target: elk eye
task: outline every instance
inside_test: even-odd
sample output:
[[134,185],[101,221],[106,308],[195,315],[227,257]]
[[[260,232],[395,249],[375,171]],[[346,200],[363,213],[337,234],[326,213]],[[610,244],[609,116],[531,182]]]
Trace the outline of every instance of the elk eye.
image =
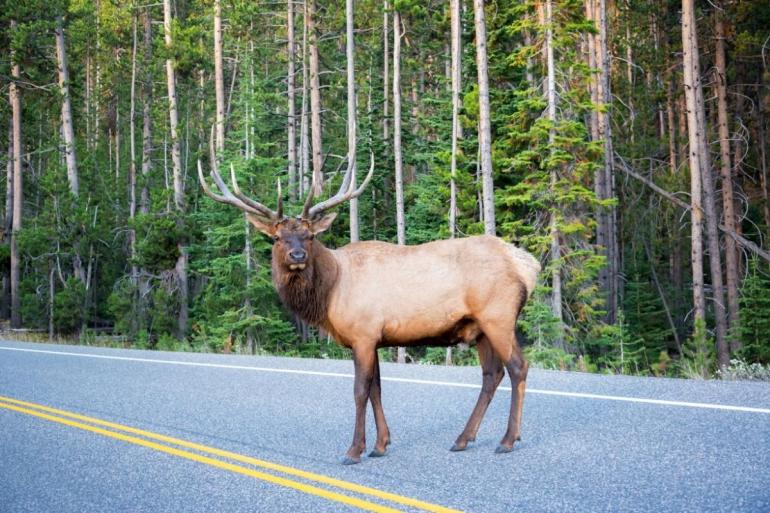
[[272,240],[276,242],[278,242],[280,240],[280,236],[276,235],[274,235],[273,237],[272,235]]

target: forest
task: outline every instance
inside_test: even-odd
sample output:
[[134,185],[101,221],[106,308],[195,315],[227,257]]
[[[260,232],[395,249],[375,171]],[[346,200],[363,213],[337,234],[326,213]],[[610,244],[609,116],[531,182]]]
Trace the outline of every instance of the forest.
[[[352,165],[361,180],[373,158],[374,177],[361,197],[338,209],[339,217],[323,240],[331,248],[359,240],[383,240],[404,245],[489,232],[530,251],[543,265],[538,287],[519,320],[519,338],[530,361],[544,368],[658,376],[770,378],[770,192],[767,148],[770,113],[770,1],[706,0],[345,0],[255,1],[243,0],[30,0],[2,3],[0,69],[2,91],[0,153],[7,175],[0,183],[0,320],[5,328],[40,338],[141,348],[349,358],[328,336],[290,316],[281,305],[269,275],[271,241],[251,228],[241,212],[208,199],[199,183],[197,166],[232,169],[245,193],[272,207],[280,194],[288,215],[298,214],[309,191],[326,198],[339,188],[344,169]],[[474,351],[462,348],[413,348],[381,354],[386,359],[423,363],[477,363]]]

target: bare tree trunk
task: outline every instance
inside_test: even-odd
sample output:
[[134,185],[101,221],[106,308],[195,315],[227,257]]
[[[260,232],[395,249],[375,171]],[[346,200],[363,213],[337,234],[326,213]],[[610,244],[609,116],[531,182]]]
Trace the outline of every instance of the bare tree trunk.
[[58,15],[56,18],[56,47],[58,70],[59,86],[62,97],[61,115],[64,140],[67,169],[67,173],[71,191],[74,196],[78,196],[79,192],[79,187],[75,143],[69,87],[69,77],[62,16]]
[[[397,233],[397,242],[401,245],[405,245],[405,220],[403,186],[403,167],[401,137],[401,93],[400,89],[401,75],[401,41],[402,33],[400,12],[394,9],[393,18],[393,113],[394,124],[393,131],[393,147],[395,163],[396,213]],[[406,363],[406,351],[405,347],[399,347],[397,353],[397,363]]]
[[460,135],[459,112],[460,106],[461,72],[460,54],[461,50],[461,23],[460,0],[450,0],[451,32],[451,92],[452,114],[451,150],[450,173],[450,192],[449,227],[450,237],[454,238],[457,232],[456,220],[457,212],[457,195],[456,180],[458,140]]
[[[166,60],[168,94],[169,100],[169,111],[174,192],[174,203],[176,209],[181,216],[185,209],[184,186],[181,164],[180,147],[177,130],[178,122],[177,100],[176,96],[174,62],[172,58]],[[185,243],[181,241],[177,244],[179,254],[175,268],[179,295],[178,332],[178,337],[184,337],[187,331],[188,315],[187,251]],[[172,47],[171,24],[171,9],[170,0],[164,0],[164,21],[165,43],[167,48]]]
[[149,211],[149,195],[148,182],[152,167],[152,116],[153,86],[152,73],[150,63],[152,59],[152,28],[149,7],[145,7],[143,19],[144,31],[144,61],[143,106],[142,159],[142,183],[139,209],[142,214],[147,214]]
[[135,218],[137,202],[136,199],[136,176],[137,172],[136,159],[135,123],[136,91],[136,76],[138,36],[137,38],[138,13],[135,11],[133,15],[133,35],[132,58],[132,69],[130,91],[129,135],[130,141],[129,197],[129,218],[131,222],[128,234],[129,238],[131,265],[131,282],[136,287],[138,280],[138,266],[133,262],[136,262],[136,233],[132,223]]
[[322,133],[321,116],[320,75],[320,69],[318,47],[318,35],[316,25],[316,11],[315,0],[306,0],[306,21],[309,38],[310,91],[312,155],[314,195],[320,196],[323,189],[324,182],[323,171]]
[[14,172],[14,152],[13,129],[12,119],[8,126],[8,143],[6,173],[6,186],[5,203],[4,218],[2,226],[2,236],[0,239],[4,241],[6,237],[10,237],[12,231],[13,209],[13,194]]
[[[559,323],[559,334],[556,341],[557,346],[564,347],[563,328],[561,262],[561,246],[557,215],[551,214],[550,229],[551,243],[550,256],[552,271],[552,313]],[[555,70],[554,59],[552,21],[552,0],[546,0],[545,4],[546,48],[546,58],[547,78],[546,83],[547,105],[547,117],[550,123],[548,138],[552,153],[555,142],[556,105]],[[551,193],[555,195],[555,189],[558,178],[557,168],[550,169],[550,177]]]
[[[725,33],[725,24],[724,17],[718,8],[716,12],[716,70],[718,76],[716,82],[717,102],[720,148],[720,169],[722,184],[723,222],[727,228],[735,231],[736,227],[730,146],[730,137],[728,125],[727,100]],[[736,243],[731,237],[725,237],[725,253],[728,317],[730,328],[737,329],[739,321],[739,291],[738,252]],[[730,352],[737,351],[741,347],[740,339],[732,337],[730,341]]]
[[697,108],[696,103],[695,81],[699,79],[696,73],[697,68],[693,63],[693,51],[697,52],[697,42],[695,35],[693,4],[693,0],[683,0],[682,30],[683,44],[683,59],[684,81],[689,143],[689,158],[691,181],[691,247],[694,317],[695,322],[705,322],[705,302],[703,264],[703,239],[702,228],[703,222],[700,147],[699,125],[696,112]]
[[225,104],[222,51],[223,53],[221,16],[221,0],[215,0],[214,5],[214,71],[215,91],[216,113],[216,140],[215,144],[217,152],[221,155],[224,150],[225,136]]
[[[451,27],[450,46],[451,61],[450,70],[452,114],[451,147],[450,174],[450,202],[448,219],[450,238],[454,238],[457,232],[457,188],[456,184],[457,162],[458,140],[460,136],[459,111],[460,107],[461,71],[460,57],[461,53],[461,22],[460,0],[450,0],[450,23]],[[452,365],[452,346],[446,348],[445,365]]]
[[474,14],[476,34],[476,57],[478,73],[479,108],[479,144],[481,156],[482,190],[485,233],[494,235],[496,231],[493,176],[491,148],[491,131],[488,78],[486,40],[486,29],[484,5],[484,0],[474,0]]
[[311,157],[310,152],[310,140],[308,103],[309,81],[308,48],[307,5],[305,1],[303,16],[304,15],[302,47],[302,89],[301,108],[300,131],[300,175],[298,180],[299,184],[300,196],[304,196],[310,188],[309,184],[310,164]]
[[384,0],[383,7],[383,95],[383,112],[382,116],[383,134],[383,139],[386,149],[389,141],[389,121],[388,117],[389,113],[389,38],[389,4],[388,0]]
[[[9,123],[8,136],[7,164],[6,169],[6,186],[5,205],[3,222],[0,228],[0,243],[5,244],[9,244],[12,231],[13,209],[13,189],[14,173],[13,140],[13,122]],[[0,292],[0,318],[7,319],[10,317],[10,306],[11,302],[10,289],[10,277],[8,273],[4,271],[2,275],[2,289]]]
[[297,156],[296,133],[295,77],[295,38],[294,11],[293,0],[287,0],[287,17],[288,21],[287,34],[287,59],[288,63],[287,80],[288,112],[287,126],[288,152],[288,182],[290,198],[295,201],[297,197]]
[[[598,33],[588,37],[589,66],[598,70],[598,74],[592,82],[592,101],[600,108],[591,116],[592,138],[603,143],[604,157],[602,167],[595,172],[595,194],[599,200],[607,200],[614,197],[613,157],[611,127],[605,107],[610,103],[609,79],[610,73],[607,40],[606,6],[604,0],[586,0],[587,17],[597,25]],[[619,305],[619,248],[617,243],[616,228],[617,210],[613,207],[601,207],[597,213],[596,240],[601,252],[606,258],[606,267],[599,271],[599,284],[607,299],[607,308],[606,321],[610,324],[615,324]]]
[[767,147],[766,133],[764,117],[760,111],[757,126],[760,167],[760,172],[763,216],[767,232],[766,237],[770,241],[770,185],[768,182]]
[[[350,187],[354,190],[356,186],[356,155],[357,133],[357,106],[355,84],[355,59],[354,36],[354,0],[346,0],[346,46],[347,68],[347,114],[348,148],[348,164],[351,168],[351,180]],[[349,201],[350,229],[350,241],[356,243],[359,239],[359,224],[358,199],[354,198]]]
[[[12,114],[13,148],[13,207],[10,256],[11,260],[10,280],[11,284],[11,328],[21,328],[20,276],[20,257],[18,247],[18,238],[22,227],[23,189],[23,181],[21,159],[21,106],[20,93],[16,82],[20,77],[20,66],[16,61],[15,51],[11,49],[11,71],[12,79],[9,86],[9,91]],[[15,20],[11,20],[10,26],[11,32],[15,31],[17,24]]]
[[674,81],[672,73],[668,73],[668,77],[666,89],[666,107],[668,130],[669,162],[669,169],[672,176],[676,174],[678,166],[677,153],[677,147],[676,124],[674,109]]
[[724,289],[721,266],[721,259],[718,229],[718,215],[716,210],[715,189],[706,131],[705,103],[700,72],[696,25],[694,9],[694,0],[683,0],[683,19],[686,13],[690,18],[689,28],[691,44],[689,58],[692,71],[691,78],[695,96],[695,112],[699,142],[698,148],[700,152],[699,162],[703,192],[703,202],[705,209],[705,220],[708,239],[708,251],[714,307],[716,348],[718,365],[723,368],[729,365],[729,349],[727,345],[727,319],[724,298]]

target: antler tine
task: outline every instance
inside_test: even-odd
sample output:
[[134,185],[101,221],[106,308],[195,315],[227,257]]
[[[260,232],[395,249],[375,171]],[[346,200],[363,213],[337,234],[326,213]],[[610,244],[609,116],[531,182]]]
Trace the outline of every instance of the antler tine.
[[371,162],[369,171],[364,180],[358,188],[354,190],[352,188],[353,184],[350,176],[348,176],[353,174],[348,172],[343,180],[343,186],[348,183],[347,187],[340,187],[340,191],[334,196],[314,206],[308,210],[307,215],[302,216],[308,219],[313,219],[319,216],[325,211],[351,199],[356,198],[361,195],[373,176],[375,161],[373,152],[371,152]]
[[[314,198],[315,180],[313,180],[307,197],[304,204],[301,218],[310,219],[309,212],[312,206],[312,202]],[[350,166],[345,171],[342,182],[338,191],[335,195],[335,197],[345,193],[349,187],[352,175]],[[347,159],[347,158],[341,162],[337,169],[337,171]]]
[[210,174],[222,195],[217,194],[212,191],[208,185],[204,176],[200,159],[197,160],[198,170],[198,177],[205,194],[216,201],[232,205],[241,210],[263,217],[270,217],[265,210],[269,211],[269,209],[259,209],[246,203],[234,195],[228,188],[222,179],[218,171],[218,166],[214,150],[213,137],[213,126],[212,128],[212,136],[210,139],[210,150],[211,170]]
[[275,213],[277,219],[283,219],[283,203],[281,183],[280,178],[277,178],[277,210]]
[[273,219],[280,219],[282,216],[280,212],[282,210],[279,205],[279,212],[275,212],[267,207],[243,194],[243,193],[238,185],[233,165],[231,162],[230,167],[230,176],[233,189],[233,192],[238,199],[261,213],[260,215]]

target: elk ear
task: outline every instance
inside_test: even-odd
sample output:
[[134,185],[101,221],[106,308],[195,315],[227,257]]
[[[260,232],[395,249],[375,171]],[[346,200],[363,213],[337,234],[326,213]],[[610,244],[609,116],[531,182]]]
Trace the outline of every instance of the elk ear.
[[258,230],[264,234],[272,238],[276,235],[277,231],[277,222],[267,222],[256,216],[250,213],[246,213],[247,218],[252,225]]
[[310,230],[314,235],[326,231],[330,227],[337,215],[336,213],[329,213],[319,220],[312,222],[310,226]]

